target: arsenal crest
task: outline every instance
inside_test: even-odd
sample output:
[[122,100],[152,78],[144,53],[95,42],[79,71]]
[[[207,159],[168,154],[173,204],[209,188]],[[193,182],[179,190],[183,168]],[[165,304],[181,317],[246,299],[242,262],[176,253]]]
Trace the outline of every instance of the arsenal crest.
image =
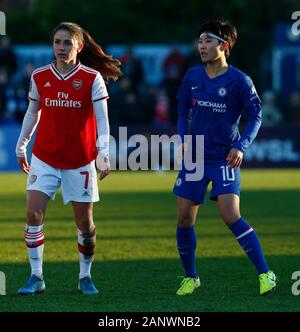
[[72,82],[72,85],[75,90],[79,90],[82,86],[82,80],[78,79],[74,79]]

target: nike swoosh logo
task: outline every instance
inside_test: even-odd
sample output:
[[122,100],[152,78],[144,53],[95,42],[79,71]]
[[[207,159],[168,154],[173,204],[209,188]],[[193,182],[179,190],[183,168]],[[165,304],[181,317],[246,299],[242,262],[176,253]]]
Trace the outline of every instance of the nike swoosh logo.
[[191,89],[193,90],[198,88],[198,86],[192,86]]
[[223,184],[224,187],[231,185],[233,183],[229,183],[227,184]]

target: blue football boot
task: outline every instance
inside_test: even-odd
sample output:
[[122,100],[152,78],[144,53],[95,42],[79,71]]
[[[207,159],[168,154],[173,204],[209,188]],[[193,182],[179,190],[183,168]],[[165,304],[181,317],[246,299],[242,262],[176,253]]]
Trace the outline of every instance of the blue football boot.
[[78,288],[81,293],[87,295],[91,295],[98,294],[99,292],[95,287],[92,282],[90,277],[85,277],[79,280]]
[[37,277],[38,276],[32,275],[31,275],[24,286],[18,290],[18,294],[21,295],[31,295],[43,293],[46,288],[45,285],[44,280]]

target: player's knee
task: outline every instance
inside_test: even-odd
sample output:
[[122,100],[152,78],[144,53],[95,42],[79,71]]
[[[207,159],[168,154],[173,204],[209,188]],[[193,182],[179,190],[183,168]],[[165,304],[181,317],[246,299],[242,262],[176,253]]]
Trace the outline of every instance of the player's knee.
[[44,213],[42,209],[29,209],[27,212],[27,224],[35,226],[35,225],[39,225],[43,223]]
[[227,213],[221,212],[220,215],[223,220],[227,225],[231,225],[240,218],[240,215],[236,213]]
[[177,223],[178,227],[183,227],[183,228],[187,227],[191,227],[194,223],[194,218],[189,214],[182,214],[180,215],[179,215]]
[[94,228],[95,230],[95,225],[92,219],[88,218],[84,218],[80,219],[77,219],[76,222],[78,226],[79,229],[83,232],[90,233],[88,232],[93,232]]

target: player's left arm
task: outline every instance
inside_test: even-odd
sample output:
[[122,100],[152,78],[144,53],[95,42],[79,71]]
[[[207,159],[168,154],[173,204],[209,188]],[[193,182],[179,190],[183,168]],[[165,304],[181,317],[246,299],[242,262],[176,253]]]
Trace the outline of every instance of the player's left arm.
[[96,160],[96,166],[100,173],[100,180],[104,179],[108,175],[110,171],[109,150],[109,142],[110,130],[108,114],[107,100],[108,96],[105,84],[103,79],[100,74],[96,76],[93,86],[92,94],[93,106],[94,114],[96,119],[97,133],[97,142],[98,154]]
[[250,145],[256,137],[260,127],[261,126],[262,116],[261,102],[256,90],[252,81],[248,76],[242,80],[240,87],[240,98],[242,105],[246,112],[247,116],[247,123],[243,132],[239,140],[234,143],[232,148],[229,152],[227,157],[228,165],[233,168],[236,167],[240,167],[243,159],[243,155],[245,151]]
[[26,112],[23,121],[21,130],[16,146],[16,153],[17,161],[23,171],[28,174],[30,169],[30,166],[27,160],[27,147],[35,130],[38,125],[41,115],[41,111],[39,102],[35,101],[30,101]]
[[177,99],[178,121],[177,126],[179,135],[181,139],[181,142],[178,148],[177,155],[177,165],[181,165],[183,159],[184,153],[188,146],[188,144],[185,139],[185,134],[187,136],[192,116],[191,115],[191,106],[190,83],[189,79],[190,71],[187,71],[179,87],[177,94]]

